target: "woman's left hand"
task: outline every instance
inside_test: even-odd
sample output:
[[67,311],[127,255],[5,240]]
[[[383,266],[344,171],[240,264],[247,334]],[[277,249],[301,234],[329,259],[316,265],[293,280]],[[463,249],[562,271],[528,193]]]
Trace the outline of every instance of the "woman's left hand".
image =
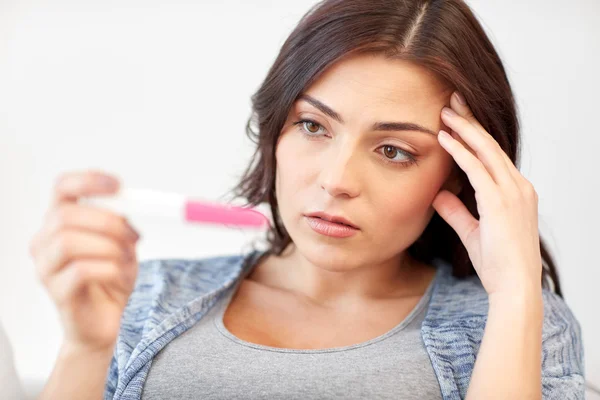
[[460,168],[465,171],[474,190],[480,219],[476,219],[453,193],[442,189],[433,202],[433,206],[440,215],[457,233],[466,248],[476,271],[488,295],[521,293],[541,289],[542,262],[541,258],[538,227],[538,196],[531,183],[524,178],[496,141],[474,117],[468,105],[461,103],[462,97],[455,92],[451,97],[450,108],[445,107],[442,113],[442,122],[451,129],[451,136],[444,136],[445,131],[440,132],[438,139],[443,148],[452,156]]

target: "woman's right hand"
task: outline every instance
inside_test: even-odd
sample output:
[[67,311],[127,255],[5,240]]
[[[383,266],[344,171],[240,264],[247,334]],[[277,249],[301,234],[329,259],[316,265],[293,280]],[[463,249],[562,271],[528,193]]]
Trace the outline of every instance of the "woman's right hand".
[[94,352],[112,349],[119,333],[121,317],[135,283],[138,267],[135,247],[139,236],[124,217],[103,209],[83,204],[77,201],[83,196],[115,194],[120,185],[117,179],[100,171],[69,172],[59,177],[54,188],[52,202],[42,225],[30,242],[30,253],[34,260],[39,278],[49,293],[59,312],[65,335],[63,345],[80,350]]

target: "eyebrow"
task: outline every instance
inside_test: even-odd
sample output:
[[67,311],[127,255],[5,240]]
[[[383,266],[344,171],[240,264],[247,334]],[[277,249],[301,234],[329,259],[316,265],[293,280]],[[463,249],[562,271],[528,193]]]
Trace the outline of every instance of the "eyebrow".
[[[437,133],[429,129],[415,123],[409,122],[377,122],[372,125],[371,130],[378,131],[418,131],[437,136]],[[301,94],[297,100],[304,100],[325,114],[329,116],[338,122],[344,124],[343,118],[334,110],[322,102],[306,94]]]

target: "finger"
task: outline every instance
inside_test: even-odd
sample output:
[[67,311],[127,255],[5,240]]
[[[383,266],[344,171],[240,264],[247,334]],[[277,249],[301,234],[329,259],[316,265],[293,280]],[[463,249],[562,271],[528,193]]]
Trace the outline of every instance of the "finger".
[[84,204],[64,203],[51,210],[46,214],[46,221],[39,233],[32,242],[32,246],[33,252],[37,248],[43,247],[50,238],[62,230],[79,230],[108,235],[126,246],[139,240],[140,235],[129,223],[125,217],[104,209]]
[[65,268],[50,279],[47,285],[48,292],[58,305],[66,303],[78,294],[82,289],[91,284],[98,284],[108,286],[122,293],[128,293],[128,283],[120,270],[119,265],[113,262],[98,260],[80,260],[71,263]]
[[[483,136],[487,136],[491,141],[497,142],[493,137],[481,124],[475,117],[470,108],[463,95],[456,90],[451,97],[450,104],[453,109],[461,116],[474,126],[481,132]],[[506,163],[509,168],[512,166],[514,170],[519,171],[503,149],[502,149],[501,153]]]
[[62,175],[58,178],[54,186],[51,208],[56,205],[63,202],[76,202],[81,196],[104,195],[113,194],[119,189],[120,183],[116,177],[107,174],[100,171],[90,170],[84,171],[69,172]]
[[521,173],[517,167],[509,157],[505,151],[501,148],[493,136],[489,133],[487,131],[475,117],[463,95],[456,90],[451,97],[451,105],[453,109],[481,132],[481,134],[500,148],[499,154],[501,155],[509,172],[518,186],[526,185],[529,183]]
[[438,135],[438,140],[442,146],[454,159],[457,164],[466,174],[473,188],[483,197],[492,197],[498,195],[498,188],[489,173],[478,158],[470,152],[460,143],[446,132],[442,130]]
[[450,100],[450,104],[451,108],[455,110],[458,114],[462,116],[473,125],[478,129],[483,132],[488,133],[485,129],[475,117],[472,112],[465,99],[463,95],[456,90],[452,95]]
[[442,190],[437,195],[432,204],[438,213],[455,231],[467,249],[473,248],[473,244],[469,242],[478,235],[472,235],[479,227],[479,222],[470,212],[457,196],[446,190]]
[[135,249],[133,245],[125,246],[111,239],[105,235],[72,230],[63,230],[52,237],[48,244],[40,249],[36,256],[38,268],[38,275],[42,282],[46,282],[48,278],[59,271],[67,264],[78,259],[88,258],[89,259],[100,259],[113,260],[125,264],[131,264],[135,257]]
[[479,159],[495,182],[501,187],[516,189],[516,183],[508,169],[504,160],[501,154],[502,150],[495,140],[491,142],[475,127],[464,118],[448,107],[444,107],[442,114],[442,119],[444,123],[461,137],[469,147],[473,149]]

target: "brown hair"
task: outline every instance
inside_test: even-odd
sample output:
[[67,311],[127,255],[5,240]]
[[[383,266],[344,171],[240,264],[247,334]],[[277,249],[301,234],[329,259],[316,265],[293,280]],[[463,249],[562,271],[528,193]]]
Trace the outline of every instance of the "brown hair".
[[[257,146],[251,162],[234,190],[235,195],[246,200],[246,205],[255,206],[265,202],[269,204],[273,218],[272,228],[266,233],[269,247],[266,253],[281,254],[291,240],[280,218],[275,190],[275,150],[278,138],[292,106],[299,96],[331,65],[350,53],[376,53],[391,59],[408,60],[431,70],[445,82],[463,94],[475,117],[495,139],[513,162],[518,166],[520,138],[516,104],[505,70],[497,52],[469,7],[462,0],[326,0],[317,4],[307,12],[284,43],[278,56],[258,90],[252,97],[253,113],[247,124],[246,133]],[[418,260],[429,263],[435,257],[451,263],[455,277],[464,277],[476,274],[466,250],[455,231],[435,212],[433,217],[419,239],[408,248],[409,254]],[[558,296],[562,294],[555,264],[540,236],[540,249],[543,262],[542,285],[548,288],[549,280]],[[457,195],[475,217],[479,219],[474,192],[464,172],[459,170],[463,190]],[[254,118],[258,126],[257,132],[250,127]]]

